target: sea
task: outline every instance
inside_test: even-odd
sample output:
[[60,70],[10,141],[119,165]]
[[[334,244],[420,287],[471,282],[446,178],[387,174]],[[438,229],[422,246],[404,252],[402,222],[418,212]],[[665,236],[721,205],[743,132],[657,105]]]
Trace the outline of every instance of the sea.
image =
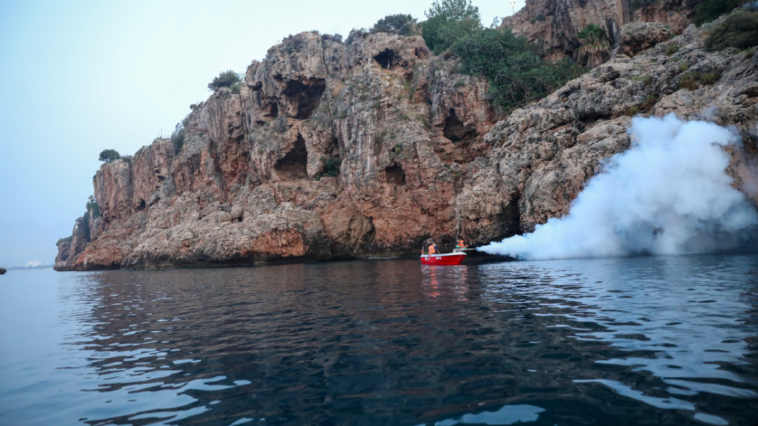
[[704,255],[494,263],[440,267],[420,265],[418,259],[370,260],[232,268],[57,273],[51,270],[11,271],[0,277],[0,425],[429,425],[758,425],[758,254]]

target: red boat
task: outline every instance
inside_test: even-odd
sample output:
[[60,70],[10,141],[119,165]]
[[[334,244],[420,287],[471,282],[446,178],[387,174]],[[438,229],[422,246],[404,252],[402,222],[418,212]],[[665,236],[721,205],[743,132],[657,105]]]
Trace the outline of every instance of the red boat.
[[427,255],[428,254],[421,254],[421,260],[422,264],[427,265],[460,265],[465,258],[467,253],[460,251],[462,252],[444,253],[445,254],[440,253]]

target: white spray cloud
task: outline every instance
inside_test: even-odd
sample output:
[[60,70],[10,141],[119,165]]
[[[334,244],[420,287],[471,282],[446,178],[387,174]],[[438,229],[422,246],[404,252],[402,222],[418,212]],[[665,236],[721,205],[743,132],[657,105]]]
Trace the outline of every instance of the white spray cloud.
[[731,158],[722,146],[740,143],[740,138],[732,131],[711,123],[700,121],[685,122],[671,114],[664,118],[634,118],[631,126],[632,148],[609,159],[602,173],[592,178],[573,203],[567,217],[551,219],[536,227],[534,233],[512,237],[479,249],[491,254],[502,254],[525,259],[550,259],[623,256],[643,254],[675,254],[707,252],[734,249],[747,242],[758,224],[758,214],[745,195],[730,186],[732,179],[725,172]]

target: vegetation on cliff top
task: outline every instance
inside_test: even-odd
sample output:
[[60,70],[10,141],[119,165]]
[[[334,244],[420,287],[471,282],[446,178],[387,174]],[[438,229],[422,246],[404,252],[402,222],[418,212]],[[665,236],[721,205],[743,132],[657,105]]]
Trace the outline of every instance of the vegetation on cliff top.
[[524,37],[513,35],[510,28],[500,29],[488,28],[456,42],[453,50],[461,57],[461,72],[473,75],[483,75],[490,83],[490,94],[495,104],[509,111],[537,99],[543,98],[570,80],[584,73],[584,69],[565,61],[553,64],[541,58],[538,47],[527,42]]
[[705,42],[705,46],[711,50],[721,50],[730,47],[734,47],[740,49],[747,49],[758,45],[758,13],[741,10],[736,10],[728,16],[711,30]]
[[68,236],[70,237],[61,238],[56,242],[56,246],[59,246],[64,243],[68,243],[72,241],[73,236]]
[[99,161],[107,163],[121,159],[121,155],[116,150],[110,149],[105,149],[100,153],[99,157]]
[[443,0],[440,2],[433,2],[431,8],[425,12],[427,20],[421,23],[422,34],[427,46],[437,55],[451,47],[459,40],[473,35],[483,29],[480,20],[478,7],[472,5],[471,0]]
[[241,82],[241,78],[237,73],[232,70],[228,70],[219,74],[219,76],[215,77],[212,82],[208,84],[208,89],[212,91],[217,90],[221,88],[227,87],[231,88]]
[[746,0],[705,0],[694,6],[696,12],[694,22],[698,26],[704,23],[710,22],[735,9],[746,3]]
[[[466,74],[484,76],[490,83],[489,95],[495,104],[508,112],[531,101],[545,97],[571,79],[580,76],[585,70],[568,62],[553,64],[542,59],[540,49],[535,45],[528,43],[524,36],[514,36],[511,29],[485,28],[481,25],[478,8],[472,5],[471,0],[444,0],[434,2],[429,10],[425,12],[428,20],[421,23],[423,37],[427,45],[437,55],[447,50],[458,55],[461,61],[461,71]],[[589,25],[582,33],[584,38],[593,43],[601,43],[607,38],[601,27]]]
[[369,32],[374,33],[381,32],[406,36],[414,35],[418,33],[418,29],[417,20],[410,15],[400,14],[393,15],[389,15],[376,22]]

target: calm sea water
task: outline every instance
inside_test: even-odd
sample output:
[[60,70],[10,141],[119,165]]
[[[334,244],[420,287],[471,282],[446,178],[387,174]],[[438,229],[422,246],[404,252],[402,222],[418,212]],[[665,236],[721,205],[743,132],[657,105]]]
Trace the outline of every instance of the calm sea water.
[[480,424],[599,425],[666,424],[754,425],[758,420],[758,255],[704,255],[698,256],[504,263],[453,267],[423,267],[415,260],[365,261],[227,269],[61,273],[50,271],[12,271],[0,278],[0,425],[134,424],[221,425],[433,425]]

